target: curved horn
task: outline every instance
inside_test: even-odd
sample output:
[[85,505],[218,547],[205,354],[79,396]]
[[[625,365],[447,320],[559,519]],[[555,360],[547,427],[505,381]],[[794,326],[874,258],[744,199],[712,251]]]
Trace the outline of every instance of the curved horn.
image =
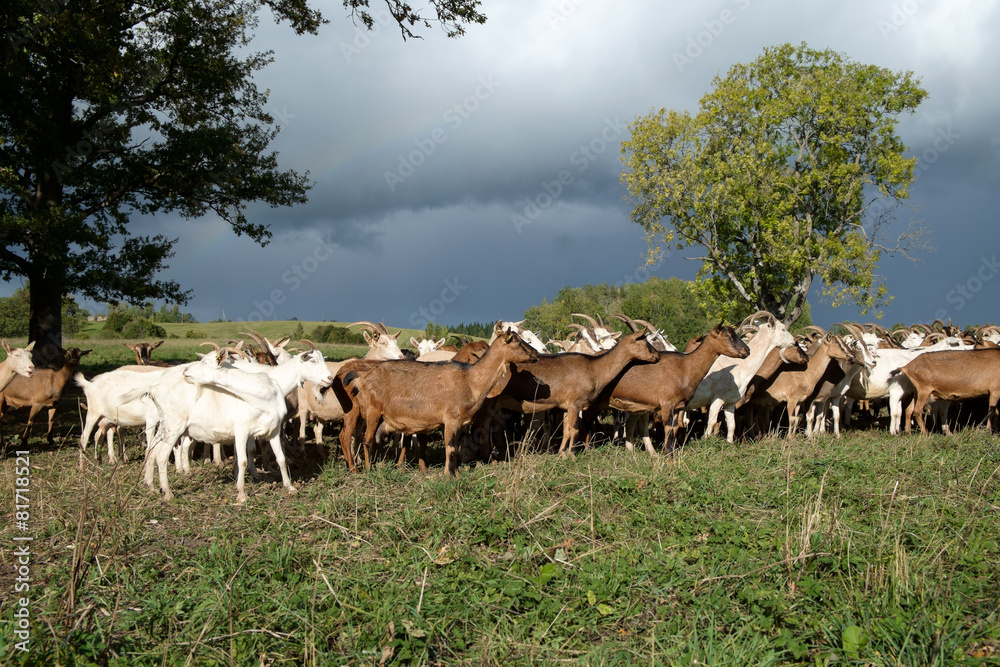
[[588,327],[585,326],[578,323],[577,323],[572,322],[567,324],[567,327],[569,327],[584,331],[588,330]]
[[741,328],[747,324],[760,317],[766,318],[769,322],[773,324],[776,320],[775,316],[767,311],[761,310],[756,312],[744,319],[739,328]]
[[271,350],[266,338],[261,334],[253,329],[249,329],[249,332],[237,332],[241,335],[245,335],[251,337],[258,343],[259,347],[257,354],[263,357],[266,364],[272,366],[277,366],[277,360]]
[[635,321],[628,317],[623,314],[613,314],[611,317],[621,320],[624,323],[629,326],[632,332],[636,332],[640,330]]
[[252,362],[257,361],[246,352],[246,351],[232,347],[227,347],[222,349],[222,352],[228,353],[242,357],[248,361]]
[[821,327],[817,325],[808,325],[804,327],[804,329],[815,332],[820,336],[826,336],[828,332]]
[[845,322],[841,325],[847,330],[852,333],[857,340],[863,343],[864,339],[863,334],[865,333],[863,329],[858,324]]
[[212,341],[206,341],[199,344],[199,346],[209,346],[213,347],[217,354],[221,351],[221,347],[216,343]]
[[580,313],[572,313],[571,316],[585,318],[590,324],[591,328],[596,328],[600,326],[593,318],[588,315]]
[[345,326],[348,328],[358,326],[362,326],[367,329],[368,329],[370,333],[380,333],[378,327],[374,324],[368,321],[356,321]]
[[659,333],[659,329],[657,329],[654,325],[647,321],[640,319],[636,319],[635,321],[644,326],[645,326],[650,333]]
[[316,345],[310,340],[302,338],[300,341],[308,346],[313,350],[317,350],[318,349]]

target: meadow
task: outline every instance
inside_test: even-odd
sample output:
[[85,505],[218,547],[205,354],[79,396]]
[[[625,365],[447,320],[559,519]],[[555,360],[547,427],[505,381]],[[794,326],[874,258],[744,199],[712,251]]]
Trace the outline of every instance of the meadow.
[[[0,463],[0,512],[6,519],[0,541],[0,661],[13,665],[450,665],[609,664],[690,665],[940,665],[1000,664],[1000,439],[979,427],[951,437],[891,437],[876,425],[835,438],[766,439],[732,445],[716,438],[688,443],[677,455],[652,457],[605,440],[565,461],[524,442],[508,461],[462,468],[454,480],[442,473],[440,443],[428,475],[381,462],[372,470],[351,475],[336,454],[335,431],[326,438],[331,460],[298,459],[290,467],[298,494],[286,496],[274,471],[248,488],[249,502],[237,506],[231,472],[200,461],[188,478],[170,472],[176,499],[166,503],[142,484],[139,434],[128,434],[131,462],[114,468],[89,462],[81,474],[76,446],[82,414],[75,397],[64,402],[55,449],[36,435],[26,444],[9,440]],[[30,536],[30,589],[17,593],[17,536]],[[23,528],[14,523],[17,480],[27,478],[29,515]],[[26,652],[17,649],[15,609],[29,609],[31,637]],[[22,411],[4,419],[4,434],[18,434]],[[102,345],[90,361],[111,364],[115,351]],[[170,340],[153,357],[168,358],[172,343],[180,351],[191,342]],[[30,451],[30,464],[17,463],[16,450]]]

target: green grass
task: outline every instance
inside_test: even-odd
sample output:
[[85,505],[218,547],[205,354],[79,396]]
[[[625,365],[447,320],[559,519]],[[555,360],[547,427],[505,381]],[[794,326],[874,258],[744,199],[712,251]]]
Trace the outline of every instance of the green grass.
[[[77,452],[70,444],[79,426],[66,422],[66,446],[48,451],[33,439],[31,462],[31,653],[13,652],[11,521],[5,521],[0,597],[4,600],[0,639],[4,664],[191,665],[367,665],[690,664],[913,665],[995,664],[1000,654],[1000,446],[996,437],[977,429],[949,438],[892,437],[880,432],[849,433],[844,439],[768,440],[732,445],[716,439],[689,445],[677,458],[652,458],[609,443],[566,461],[547,454],[523,452],[510,461],[462,469],[455,480],[444,476],[439,462],[427,476],[383,463],[370,472],[350,475],[336,457],[326,465],[300,460],[291,468],[300,493],[288,497],[276,482],[249,484],[250,501],[237,507],[230,472],[199,463],[189,479],[170,472],[176,499],[165,503],[141,484],[139,463],[77,471]],[[0,514],[12,516],[15,461],[10,452],[0,462]]]

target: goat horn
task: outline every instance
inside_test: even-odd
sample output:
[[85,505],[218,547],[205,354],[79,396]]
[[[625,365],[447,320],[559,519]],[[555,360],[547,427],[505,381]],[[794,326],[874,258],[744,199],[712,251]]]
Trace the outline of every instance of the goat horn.
[[347,325],[347,329],[348,328],[356,326],[362,326],[367,329],[368,329],[370,333],[379,333],[378,327],[374,324],[368,321],[358,321]]
[[614,314],[610,316],[620,320],[624,323],[628,325],[633,332],[640,330],[635,321],[628,317],[623,314]]
[[567,327],[569,327],[577,329],[582,331],[588,329],[588,327],[579,324],[574,322],[572,322],[567,324]]
[[760,317],[765,317],[772,323],[776,320],[775,316],[768,311],[760,310],[745,318],[738,329],[742,329],[746,325],[750,323]]
[[585,314],[579,313],[572,313],[571,316],[580,317],[587,320],[590,324],[591,328],[596,328],[600,325],[590,316]]
[[271,350],[267,340],[263,335],[253,329],[249,329],[249,333],[245,332],[238,332],[242,335],[250,336],[259,344],[258,354],[262,354],[266,360],[267,365],[276,366],[277,364],[277,360]]
[[635,321],[644,326],[645,326],[650,333],[659,333],[659,330],[653,325],[649,322],[641,319],[636,319]]
[[865,333],[863,329],[857,324],[845,322],[842,325],[845,329],[851,332],[858,341],[864,343],[864,339],[863,334]]
[[827,331],[821,327],[814,325],[808,325],[804,327],[807,330],[812,331],[822,336],[827,335]]
[[308,346],[313,350],[317,350],[317,348],[315,344],[310,340],[302,338],[300,341]]
[[225,347],[220,351],[242,357],[248,361],[252,362],[255,361],[246,351],[232,347]]
[[216,343],[212,341],[207,341],[199,344],[199,346],[210,346],[214,348],[214,349],[217,353],[221,351],[221,350],[220,346]]

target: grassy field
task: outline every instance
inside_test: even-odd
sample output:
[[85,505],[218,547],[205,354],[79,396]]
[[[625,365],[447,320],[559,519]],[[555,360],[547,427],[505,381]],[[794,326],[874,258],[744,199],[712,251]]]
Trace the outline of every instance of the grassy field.
[[[54,450],[32,437],[29,474],[17,470],[16,443],[0,459],[0,511],[6,518],[0,544],[0,652],[3,665],[421,665],[638,664],[661,665],[837,664],[900,665],[996,664],[1000,656],[1000,443],[982,429],[952,437],[894,437],[875,431],[790,443],[773,439],[734,445],[715,439],[688,445],[678,457],[654,459],[607,442],[569,461],[525,450],[507,462],[461,469],[457,479],[446,478],[439,463],[426,475],[382,463],[369,473],[349,474],[340,462],[294,461],[291,469],[299,494],[286,496],[273,470],[268,482],[249,485],[249,503],[237,507],[231,473],[201,462],[188,479],[171,473],[176,500],[165,503],[141,484],[139,462],[77,470],[78,417],[70,409],[59,424],[63,442]],[[30,536],[30,590],[16,593],[16,536]],[[30,614],[31,637],[27,653],[17,650],[14,612],[23,596]],[[17,477],[29,480],[26,530],[14,525]],[[132,456],[139,456],[138,435],[129,436]]]
[[[0,512],[5,518],[0,543],[0,665],[379,665],[679,664],[908,665],[1000,664],[1000,440],[979,428],[950,438],[891,437],[878,429],[791,443],[775,439],[732,445],[716,439],[690,444],[677,456],[652,458],[606,442],[568,462],[525,447],[509,461],[461,469],[456,480],[443,475],[439,441],[427,475],[380,462],[371,472],[350,475],[340,461],[293,460],[294,497],[283,493],[276,469],[248,488],[250,501],[238,507],[231,471],[198,462],[189,478],[170,473],[176,500],[166,503],[141,483],[139,435],[127,434],[133,462],[114,468],[90,463],[81,475],[76,446],[83,411],[72,391],[62,402],[54,449],[37,436],[26,445],[9,439],[0,459]],[[118,343],[82,339],[64,344],[96,348],[82,368],[87,375],[131,361],[131,352]],[[193,360],[197,341],[170,339],[154,357]],[[19,651],[18,613],[29,614],[29,652]],[[4,417],[4,433],[21,433],[25,410]],[[238,334],[241,324],[209,332],[215,341]],[[332,359],[364,351],[329,347]],[[327,433],[327,449],[336,450],[335,433]],[[270,338],[289,332],[259,327]],[[27,465],[16,451],[30,451]]]

